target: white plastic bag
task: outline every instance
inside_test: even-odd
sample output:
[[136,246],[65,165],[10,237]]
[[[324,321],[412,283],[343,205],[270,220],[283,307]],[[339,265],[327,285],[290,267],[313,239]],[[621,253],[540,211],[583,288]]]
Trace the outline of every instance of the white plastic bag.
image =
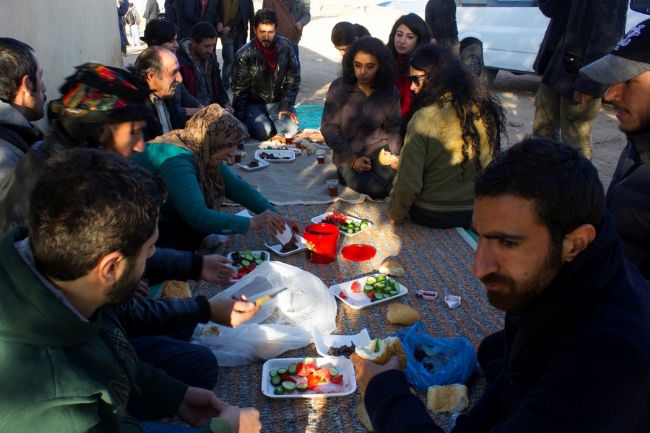
[[324,334],[331,334],[336,328],[336,316],[337,308],[335,299],[326,286],[317,276],[296,267],[279,262],[265,262],[232,286],[214,296],[218,298],[230,298],[238,295],[240,291],[258,275],[266,278],[271,288],[288,287],[262,306],[255,317],[234,329],[225,326],[217,325],[219,336],[208,336],[202,331],[206,327],[215,327],[213,323],[198,326],[194,333],[195,341],[212,349],[221,366],[231,366],[242,365],[255,361],[273,358],[289,350],[294,350],[305,346],[313,342],[312,331],[313,327]]

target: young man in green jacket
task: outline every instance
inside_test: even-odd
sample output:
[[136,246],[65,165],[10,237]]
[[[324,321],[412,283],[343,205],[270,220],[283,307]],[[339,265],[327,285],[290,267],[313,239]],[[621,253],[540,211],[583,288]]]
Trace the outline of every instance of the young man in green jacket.
[[[27,233],[19,228],[10,231],[0,241],[0,363],[0,430],[4,433],[73,432],[154,432],[158,431],[247,432],[260,432],[259,412],[253,408],[240,409],[217,398],[212,391],[191,387],[140,361],[128,341],[121,323],[109,305],[122,303],[130,299],[148,258],[155,252],[159,207],[164,198],[164,189],[147,173],[122,158],[99,150],[75,149],[56,158],[44,172],[31,194]],[[175,415],[201,430],[151,423],[140,423],[128,414],[127,405],[136,401],[155,407],[167,415]]]

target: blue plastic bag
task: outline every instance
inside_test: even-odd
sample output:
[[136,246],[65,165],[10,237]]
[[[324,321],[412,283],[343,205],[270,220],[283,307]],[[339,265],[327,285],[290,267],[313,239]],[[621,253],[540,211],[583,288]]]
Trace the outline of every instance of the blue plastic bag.
[[[450,338],[435,338],[428,334],[422,322],[417,322],[412,326],[404,329],[396,334],[400,339],[402,346],[407,358],[407,363],[405,374],[409,383],[420,390],[426,391],[429,386],[438,385],[465,384],[477,368],[477,358],[472,344],[466,337]],[[425,352],[425,359],[418,360],[415,355],[416,349],[420,351],[419,358]],[[432,369],[426,369],[422,361],[432,365]]]

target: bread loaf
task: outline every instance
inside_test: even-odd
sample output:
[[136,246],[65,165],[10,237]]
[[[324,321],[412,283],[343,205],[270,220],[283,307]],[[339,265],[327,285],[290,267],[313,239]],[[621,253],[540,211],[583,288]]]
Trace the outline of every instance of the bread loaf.
[[452,384],[454,385],[440,386],[432,386],[428,388],[427,395],[427,408],[433,412],[450,412],[454,413],[463,411],[467,407],[469,402],[468,397],[467,386],[460,384]]
[[405,304],[398,303],[394,303],[388,306],[387,313],[387,318],[389,322],[393,324],[406,325],[411,325],[421,319],[420,313],[414,308]]

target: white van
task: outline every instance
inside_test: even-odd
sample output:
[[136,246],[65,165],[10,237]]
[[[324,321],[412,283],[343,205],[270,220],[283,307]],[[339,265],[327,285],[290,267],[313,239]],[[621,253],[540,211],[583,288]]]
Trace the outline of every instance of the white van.
[[[456,0],[458,33],[461,46],[461,60],[478,75],[483,76],[489,83],[493,80],[499,70],[507,70],[516,73],[534,73],[533,64],[547,27],[549,20],[539,9],[537,0]],[[400,10],[416,13],[424,18],[426,0],[404,0],[380,3]],[[649,17],[628,9],[626,30]],[[650,3],[645,0],[638,3]]]

